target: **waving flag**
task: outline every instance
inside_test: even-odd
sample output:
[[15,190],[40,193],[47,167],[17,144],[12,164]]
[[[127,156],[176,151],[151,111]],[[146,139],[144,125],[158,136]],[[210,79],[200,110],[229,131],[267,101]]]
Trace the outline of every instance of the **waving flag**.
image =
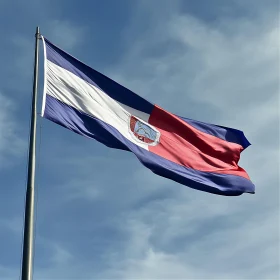
[[223,195],[239,195],[243,193],[254,193],[254,186],[245,170],[238,166],[240,153],[250,145],[243,132],[235,129],[205,123],[178,116],[169,112],[158,106],[151,103],[119,84],[76,59],[51,43],[43,37],[45,56],[45,78],[42,116],[64,127],[84,136],[95,139],[109,147],[133,152],[144,166],[148,168],[154,173],[195,189],[211,193]]

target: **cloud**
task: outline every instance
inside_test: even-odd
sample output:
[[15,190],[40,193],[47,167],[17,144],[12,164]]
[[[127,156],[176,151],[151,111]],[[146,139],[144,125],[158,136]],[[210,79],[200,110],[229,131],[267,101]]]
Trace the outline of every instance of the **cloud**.
[[[148,225],[139,223],[139,218],[130,222],[128,227],[131,233],[125,257],[120,258],[116,257],[112,263],[118,268],[106,275],[108,278],[117,276],[121,279],[276,279],[275,268],[277,272],[279,256],[274,247],[278,241],[276,235],[266,233],[277,231],[277,227],[274,222],[278,215],[276,212],[274,216],[269,217],[265,217],[261,231],[258,223],[259,217],[245,224],[239,225],[231,221],[234,226],[229,224],[225,227],[218,226],[219,231],[211,228],[208,219],[203,220],[205,228],[201,228],[201,231],[195,230],[194,235],[190,236],[186,230],[183,235],[178,234],[178,227],[171,227],[162,216],[160,222]],[[155,247],[155,240],[162,238],[162,233],[165,233],[164,229],[172,230],[176,236],[171,235],[165,245],[172,244],[173,249],[176,248],[175,252],[164,250],[164,244]],[[189,223],[187,218],[185,222],[191,229],[194,223],[199,224],[199,221]],[[178,241],[177,247],[172,241],[172,238],[177,237]],[[160,223],[164,224],[163,228],[156,230],[155,228]],[[167,213],[169,209],[168,205],[164,204]],[[169,218],[176,218],[169,212]],[[218,221],[212,222],[217,227]],[[181,215],[176,216],[179,218],[183,214],[180,210]],[[181,210],[185,207],[180,205]],[[184,208],[192,209],[188,206]],[[207,232],[207,227],[211,229]],[[269,263],[266,258],[270,259]],[[229,219],[233,218],[229,215]]]
[[20,132],[16,124],[16,120],[13,114],[15,110],[15,104],[10,100],[0,93],[0,132],[1,130],[0,137],[0,164],[1,168],[8,167],[12,162],[12,158],[20,155],[24,152],[25,148],[24,142],[19,136]]
[[86,33],[86,28],[78,25],[73,24],[73,22],[67,20],[53,19],[54,20],[47,21],[45,25],[43,26],[42,31],[44,36],[47,36],[47,38],[63,49],[68,50],[72,50],[76,47],[80,45],[82,43]]

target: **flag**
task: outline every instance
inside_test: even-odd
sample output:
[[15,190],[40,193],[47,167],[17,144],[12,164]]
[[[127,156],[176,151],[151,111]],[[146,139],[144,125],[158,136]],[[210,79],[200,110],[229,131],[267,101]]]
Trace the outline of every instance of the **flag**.
[[230,196],[239,195],[243,193],[254,193],[255,188],[245,170],[237,165],[240,158],[240,153],[250,145],[243,132],[235,129],[206,123],[179,116],[165,110],[159,106],[151,103],[123,86],[86,65],[50,42],[46,38],[42,38],[44,46],[44,62],[45,76],[42,112],[43,117],[52,121],[83,136],[99,141],[109,147],[129,151],[135,154],[142,164],[156,174],[192,188],[211,193]]

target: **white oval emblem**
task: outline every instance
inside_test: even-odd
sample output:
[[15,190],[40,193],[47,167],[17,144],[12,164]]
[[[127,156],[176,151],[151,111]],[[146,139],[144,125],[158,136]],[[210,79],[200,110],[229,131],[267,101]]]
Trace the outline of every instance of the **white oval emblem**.
[[129,129],[132,135],[139,141],[146,144],[154,146],[158,144],[160,136],[160,132],[156,130],[156,129],[145,122],[133,116],[130,117]]

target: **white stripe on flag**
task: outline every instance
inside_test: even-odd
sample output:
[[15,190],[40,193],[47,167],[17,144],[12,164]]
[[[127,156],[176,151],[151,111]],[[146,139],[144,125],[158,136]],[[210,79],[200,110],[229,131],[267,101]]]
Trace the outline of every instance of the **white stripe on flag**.
[[129,131],[129,123],[131,114],[140,118],[145,122],[148,122],[149,115],[117,102],[101,90],[93,85],[85,81],[74,74],[50,61],[46,60],[46,93],[53,97],[74,108],[89,115],[93,116],[106,123],[114,127],[126,138],[135,144],[147,150],[148,150],[148,145],[138,141],[133,137]]

